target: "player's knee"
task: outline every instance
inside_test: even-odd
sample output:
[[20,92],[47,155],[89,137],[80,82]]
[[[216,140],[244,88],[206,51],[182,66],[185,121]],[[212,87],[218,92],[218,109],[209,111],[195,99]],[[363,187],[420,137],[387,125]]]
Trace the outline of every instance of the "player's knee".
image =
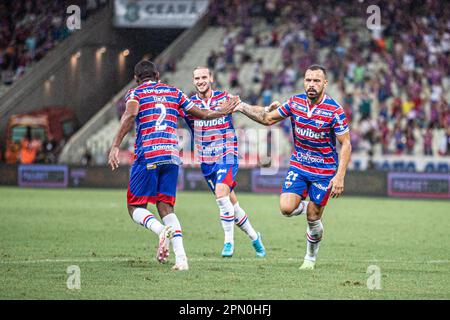
[[280,211],[282,215],[286,217],[290,217],[292,213],[293,212],[289,210],[285,210],[281,209]]
[[157,204],[156,204],[158,212],[161,218],[162,218],[169,214],[174,212],[174,207],[170,204],[160,201],[162,202],[157,202]]
[[216,187],[215,191],[216,199],[219,199],[224,197],[228,197],[230,194],[230,190],[228,186],[227,185],[217,184]]
[[133,213],[135,209],[135,207],[131,205],[127,205],[128,212],[131,218],[133,218]]
[[280,211],[282,215],[286,217],[290,217],[292,213],[292,212],[296,209],[290,206],[282,205],[280,205]]

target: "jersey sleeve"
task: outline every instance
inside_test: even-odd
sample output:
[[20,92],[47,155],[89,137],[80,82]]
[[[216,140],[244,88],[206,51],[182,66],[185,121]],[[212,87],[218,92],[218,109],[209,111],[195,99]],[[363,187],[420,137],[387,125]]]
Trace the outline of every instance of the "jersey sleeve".
[[139,103],[140,103],[140,99],[138,93],[134,90],[136,89],[130,89],[127,93],[125,97],[125,104],[129,102],[130,101],[135,101]]
[[345,113],[342,107],[340,106],[334,111],[332,123],[332,127],[336,135],[341,135],[349,131],[348,123],[346,117]]
[[194,108],[194,103],[188,98],[186,94],[185,94],[181,91],[179,91],[178,102],[180,109],[181,110],[182,110],[181,114],[186,114],[188,110],[190,110],[193,106]]
[[284,118],[286,118],[292,115],[291,110],[292,97],[283,103],[276,109],[280,115]]

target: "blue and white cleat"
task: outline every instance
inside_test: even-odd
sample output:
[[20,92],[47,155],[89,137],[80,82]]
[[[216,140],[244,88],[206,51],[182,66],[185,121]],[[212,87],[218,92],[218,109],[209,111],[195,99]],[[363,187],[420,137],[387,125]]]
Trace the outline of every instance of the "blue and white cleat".
[[260,258],[264,258],[266,255],[266,253],[264,245],[262,244],[262,240],[261,235],[258,231],[258,237],[256,240],[252,241],[252,244],[256,252],[256,257]]
[[225,242],[222,252],[222,257],[232,257],[232,256],[234,252],[234,245],[232,243],[228,242],[226,244]]

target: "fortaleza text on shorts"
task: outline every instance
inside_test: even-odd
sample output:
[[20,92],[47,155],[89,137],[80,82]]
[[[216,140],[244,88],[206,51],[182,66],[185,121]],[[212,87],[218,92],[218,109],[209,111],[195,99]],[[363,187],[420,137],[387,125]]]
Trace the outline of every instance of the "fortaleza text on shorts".
[[194,306],[187,304],[184,306],[180,307],[179,314],[182,315],[203,315],[209,318],[210,316],[215,314],[228,315],[265,315],[270,318],[271,312],[271,305],[268,304],[260,305],[242,304],[244,305],[236,304],[224,304],[222,307]]

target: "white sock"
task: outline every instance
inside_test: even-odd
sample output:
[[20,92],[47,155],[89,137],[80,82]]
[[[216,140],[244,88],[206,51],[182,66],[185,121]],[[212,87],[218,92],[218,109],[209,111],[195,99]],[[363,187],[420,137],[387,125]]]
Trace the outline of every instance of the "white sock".
[[179,221],[177,217],[174,213],[170,213],[163,218],[162,219],[165,225],[168,226],[172,226],[175,232],[173,237],[171,241],[176,259],[177,262],[186,259],[186,255],[183,244],[181,226]]
[[306,233],[307,239],[307,251],[304,259],[309,260],[315,262],[317,257],[317,255],[322,237],[323,233],[323,226],[321,220],[317,220],[315,221],[308,221],[307,234]]
[[288,216],[286,217],[291,217],[303,214],[306,214],[307,211],[307,207],[309,203],[309,201],[301,201],[298,207]]
[[252,241],[256,240],[258,236],[256,232],[252,226],[244,210],[240,207],[238,201],[234,206],[234,210],[235,222],[238,227],[249,236],[249,237]]
[[162,230],[164,229],[164,227],[156,218],[150,211],[144,208],[138,208],[133,211],[133,212],[132,216],[134,221],[139,224],[159,235]]
[[221,198],[215,200],[219,206],[221,223],[225,234],[225,238],[224,243],[234,243],[234,209],[229,196]]

